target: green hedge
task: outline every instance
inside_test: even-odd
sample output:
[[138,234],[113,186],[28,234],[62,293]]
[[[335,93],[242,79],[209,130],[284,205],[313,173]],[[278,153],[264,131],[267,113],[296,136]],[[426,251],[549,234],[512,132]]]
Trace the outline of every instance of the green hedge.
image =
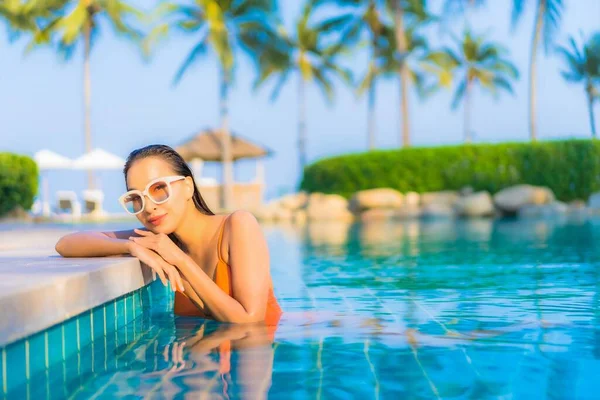
[[30,210],[38,188],[38,170],[37,165],[30,157],[7,153],[0,153],[0,216],[12,211],[15,207],[20,206],[26,210]]
[[382,187],[391,187],[403,192],[413,191],[422,192],[445,190],[457,190],[468,185],[477,190],[486,190],[493,193],[512,185],[524,183],[549,187],[560,200],[587,199],[594,191],[600,191],[600,141],[588,140],[569,140],[548,142],[463,145],[459,146],[430,147],[374,151],[366,153],[345,155],[321,160],[305,168],[301,189],[310,192],[336,193],[348,198],[358,190]]

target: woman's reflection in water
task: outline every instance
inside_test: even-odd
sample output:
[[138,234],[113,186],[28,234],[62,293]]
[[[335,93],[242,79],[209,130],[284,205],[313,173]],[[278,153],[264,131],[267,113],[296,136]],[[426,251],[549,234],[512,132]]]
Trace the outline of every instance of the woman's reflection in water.
[[267,397],[271,383],[274,353],[273,343],[276,326],[268,326],[263,323],[245,324],[227,324],[193,318],[175,317],[176,336],[173,341],[164,347],[163,358],[170,366],[168,375],[172,377],[163,380],[164,386],[160,389],[166,396],[185,393],[193,398],[226,398],[262,399]]

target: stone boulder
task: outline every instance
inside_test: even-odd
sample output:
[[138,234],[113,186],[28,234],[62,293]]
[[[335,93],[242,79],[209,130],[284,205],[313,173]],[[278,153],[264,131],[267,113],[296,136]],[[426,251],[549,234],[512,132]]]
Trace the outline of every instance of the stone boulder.
[[349,220],[353,219],[353,214],[349,211],[348,202],[344,197],[334,194],[313,193],[309,196],[306,208],[306,213],[308,220]]
[[0,221],[19,221],[32,222],[34,217],[30,214],[20,206],[16,206],[15,208],[7,213],[0,217]]
[[308,199],[308,195],[305,191],[292,194],[286,195],[277,200],[277,201],[282,208],[290,210],[296,210],[304,208],[306,206]]
[[293,214],[292,220],[295,224],[300,225],[304,225],[307,221],[307,215],[306,211],[301,209],[302,210],[296,210]]
[[452,218],[456,217],[456,213],[453,206],[447,204],[434,202],[424,205],[421,209],[421,217],[425,219]]
[[373,208],[360,213],[360,219],[362,222],[383,221],[396,219],[398,218],[397,211],[399,210],[389,209],[377,208]]
[[519,218],[547,218],[560,217],[564,215],[569,212],[569,206],[563,202],[557,201],[548,204],[528,205],[523,206],[518,212],[517,214]]
[[403,204],[404,196],[399,191],[389,188],[378,188],[376,189],[371,189],[359,191],[354,194],[350,200],[350,209],[357,212],[373,209],[399,209]]
[[479,217],[492,216],[495,210],[493,204],[492,197],[488,191],[482,191],[460,197],[455,205],[456,212],[459,216],[472,217]]
[[272,219],[276,221],[284,222],[288,222],[292,220],[294,212],[291,210],[279,206],[273,210]]
[[493,200],[496,207],[503,212],[508,213],[516,213],[523,207],[527,205],[539,205],[552,203],[555,199],[555,197],[551,190],[545,187],[538,187],[525,184],[513,186],[502,190],[494,195]]
[[460,196],[456,191],[441,191],[437,192],[429,192],[420,194],[421,206],[428,206],[432,204],[439,204],[446,205],[450,207],[454,206],[458,200]]
[[419,207],[421,199],[420,200],[420,195],[416,192],[407,192],[404,196],[404,207],[412,208],[416,208]]

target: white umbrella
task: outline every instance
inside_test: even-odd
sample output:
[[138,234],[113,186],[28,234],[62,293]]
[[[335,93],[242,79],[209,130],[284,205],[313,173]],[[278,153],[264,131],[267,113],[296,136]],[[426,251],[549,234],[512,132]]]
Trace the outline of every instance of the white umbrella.
[[73,161],[73,168],[86,170],[109,169],[119,169],[124,168],[125,160],[118,156],[99,148],[97,148],[83,155]]
[[42,190],[43,194],[42,209],[42,214],[46,216],[50,215],[49,194],[48,182],[44,172],[45,170],[58,169],[68,169],[72,167],[73,161],[70,159],[57,153],[47,149],[43,149],[35,153],[33,158],[41,172],[42,178]]
[[70,159],[61,155],[50,150],[45,149],[39,151],[34,154],[34,159],[38,166],[39,170],[60,169],[71,168],[73,161]]

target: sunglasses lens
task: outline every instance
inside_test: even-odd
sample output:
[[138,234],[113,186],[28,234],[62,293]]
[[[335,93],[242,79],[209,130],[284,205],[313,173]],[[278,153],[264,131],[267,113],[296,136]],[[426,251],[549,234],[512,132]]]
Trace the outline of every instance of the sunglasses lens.
[[125,198],[123,203],[127,211],[134,214],[138,213],[142,210],[143,206],[143,201],[142,197],[138,194],[131,194],[126,197]]
[[169,190],[168,184],[164,181],[160,181],[155,183],[149,188],[148,193],[152,200],[157,203],[161,203],[167,201],[170,195]]

